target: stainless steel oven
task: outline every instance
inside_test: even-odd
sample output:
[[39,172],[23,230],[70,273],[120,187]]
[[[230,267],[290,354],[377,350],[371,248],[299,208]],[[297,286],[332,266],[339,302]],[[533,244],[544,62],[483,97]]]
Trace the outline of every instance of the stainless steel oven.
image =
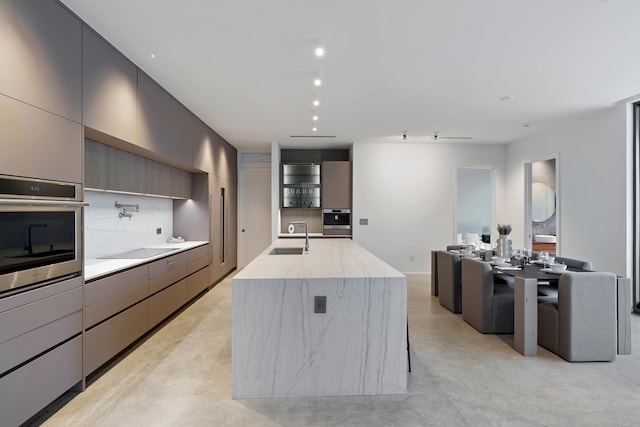
[[81,184],[0,175],[0,298],[16,292],[45,285],[62,278],[80,275],[82,270],[82,215]]

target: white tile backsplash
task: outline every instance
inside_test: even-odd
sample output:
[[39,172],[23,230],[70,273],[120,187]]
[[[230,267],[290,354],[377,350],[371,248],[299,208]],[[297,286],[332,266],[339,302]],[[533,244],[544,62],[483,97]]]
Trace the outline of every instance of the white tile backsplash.
[[[134,249],[165,243],[173,232],[173,200],[169,199],[131,195],[85,191],[85,200],[90,205],[85,208],[84,223],[84,239],[85,259],[93,259]],[[122,210],[115,207],[116,202],[123,204],[139,204],[139,212],[131,212],[131,218],[124,217],[120,219],[119,214]],[[161,235],[156,234],[157,227],[162,229]]]

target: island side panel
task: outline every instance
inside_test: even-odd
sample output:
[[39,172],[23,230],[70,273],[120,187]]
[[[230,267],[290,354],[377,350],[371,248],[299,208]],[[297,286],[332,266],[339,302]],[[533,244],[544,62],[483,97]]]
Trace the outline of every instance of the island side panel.
[[[407,379],[407,354],[406,277],[390,277],[384,278],[253,279],[233,279],[232,298],[232,381],[234,398],[397,394],[406,393]],[[314,313],[314,296],[327,296],[327,310],[326,314]]]

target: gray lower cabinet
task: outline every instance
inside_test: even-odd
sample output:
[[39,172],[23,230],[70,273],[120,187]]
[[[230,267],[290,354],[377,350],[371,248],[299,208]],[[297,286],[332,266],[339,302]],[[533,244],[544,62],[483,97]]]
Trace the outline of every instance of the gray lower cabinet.
[[85,375],[89,374],[118,354],[209,286],[209,245],[205,245],[165,257],[85,284]]
[[147,300],[144,300],[102,323],[85,332],[85,371],[87,374],[94,371],[103,364],[119,353],[149,330],[149,305]]
[[182,252],[153,262],[148,265],[149,271],[149,294],[153,294],[182,279],[187,275],[187,252]]
[[152,296],[149,300],[150,307],[149,312],[149,326],[153,327],[159,323],[181,307],[188,301],[187,288],[187,279],[183,279],[178,282],[166,288]]
[[82,380],[82,279],[78,277],[27,292],[4,298],[0,300],[0,370],[0,411],[3,425],[19,425],[39,411],[63,393]]

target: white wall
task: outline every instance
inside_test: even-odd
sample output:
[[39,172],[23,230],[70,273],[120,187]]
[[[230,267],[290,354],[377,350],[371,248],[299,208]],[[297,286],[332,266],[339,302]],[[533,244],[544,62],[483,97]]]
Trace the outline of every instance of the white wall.
[[558,153],[557,171],[559,178],[558,198],[560,207],[557,220],[560,242],[558,253],[564,256],[591,260],[595,270],[611,271],[617,274],[630,276],[630,261],[628,251],[632,231],[629,223],[627,195],[630,188],[630,173],[627,155],[629,147],[627,125],[628,105],[622,104],[566,123],[559,127],[507,146],[506,171],[505,214],[505,221],[513,224],[512,240],[515,247],[523,247],[525,239],[524,226],[524,163]]
[[[429,143],[419,144],[371,144],[355,143],[353,147],[353,240],[403,273],[422,273],[431,271],[430,256],[431,250],[441,249],[453,243],[454,227],[455,174],[457,166],[483,166],[496,167],[496,219],[501,222],[504,164],[506,150],[504,145],[489,145]],[[368,218],[369,225],[364,226],[359,224],[360,218]],[[409,261],[413,253],[415,261]]]
[[[166,243],[168,237],[172,237],[173,229],[173,201],[170,199],[120,194],[85,191],[85,200],[89,205],[84,212],[84,259],[92,259],[107,255],[112,255],[129,250]],[[132,218],[119,218],[120,209],[115,208],[115,201],[124,204],[139,204],[139,212],[132,212]],[[157,227],[162,229],[161,234],[156,234]]]

